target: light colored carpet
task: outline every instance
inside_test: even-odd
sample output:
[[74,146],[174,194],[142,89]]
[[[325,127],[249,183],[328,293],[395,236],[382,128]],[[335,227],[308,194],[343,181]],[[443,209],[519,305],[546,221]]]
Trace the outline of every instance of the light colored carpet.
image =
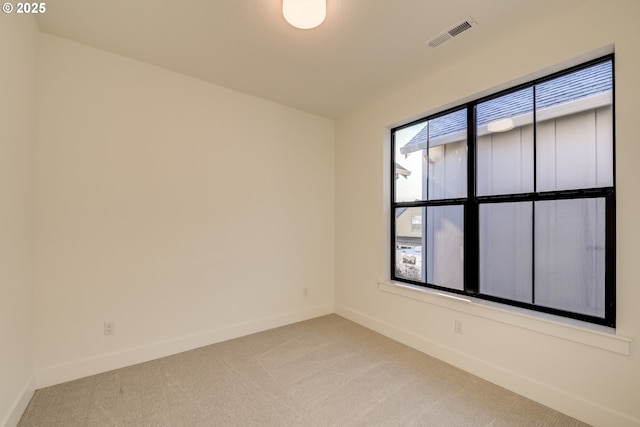
[[19,423],[19,427],[184,426],[460,426],[586,426],[581,422],[476,377],[335,315],[329,315],[125,368],[38,390]]

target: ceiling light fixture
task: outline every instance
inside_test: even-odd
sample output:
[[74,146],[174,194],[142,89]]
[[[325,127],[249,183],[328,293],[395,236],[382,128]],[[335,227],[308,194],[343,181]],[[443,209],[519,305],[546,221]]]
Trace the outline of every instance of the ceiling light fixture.
[[282,2],[283,14],[288,23],[295,27],[302,29],[310,29],[319,26],[324,20],[326,16],[326,0],[283,0]]

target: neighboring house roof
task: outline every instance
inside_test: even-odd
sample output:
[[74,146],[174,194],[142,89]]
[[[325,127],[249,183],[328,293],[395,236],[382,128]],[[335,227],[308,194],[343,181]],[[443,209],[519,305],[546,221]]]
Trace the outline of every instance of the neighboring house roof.
[[396,210],[395,217],[398,218],[408,209],[406,208],[396,208]]
[[[536,97],[536,109],[540,110],[600,93],[612,91],[612,62],[605,62],[546,82],[535,85]],[[476,112],[478,125],[482,125],[498,119],[510,118],[531,112],[533,107],[533,88],[529,87],[479,104]],[[465,130],[467,125],[466,114],[466,108],[425,122],[423,128],[400,150],[404,155],[414,151],[418,147],[426,147],[429,140]]]
[[399,176],[408,177],[410,174],[411,176],[411,171],[405,168],[399,164],[400,163],[395,162],[395,175],[397,179]]

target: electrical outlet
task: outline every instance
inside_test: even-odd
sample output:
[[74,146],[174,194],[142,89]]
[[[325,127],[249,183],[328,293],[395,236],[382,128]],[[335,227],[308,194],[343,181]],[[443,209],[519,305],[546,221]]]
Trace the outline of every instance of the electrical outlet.
[[458,334],[463,335],[464,332],[463,327],[463,322],[458,320],[455,320],[454,323],[454,332]]
[[104,335],[106,336],[113,335],[115,332],[115,322],[111,321],[105,321],[104,324]]
[[309,291],[308,293],[308,288],[304,288],[303,291],[303,297],[308,297]]

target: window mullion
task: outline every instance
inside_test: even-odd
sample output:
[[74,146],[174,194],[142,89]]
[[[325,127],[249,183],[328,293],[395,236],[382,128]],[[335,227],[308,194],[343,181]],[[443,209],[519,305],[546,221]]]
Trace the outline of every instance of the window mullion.
[[476,197],[476,124],[475,104],[470,104],[467,108],[467,200],[464,207],[464,292],[470,295],[477,295],[479,291],[479,239],[478,214],[479,206]]
[[616,300],[615,273],[615,236],[616,231],[615,218],[616,214],[615,199],[614,193],[611,193],[605,197],[605,222],[606,226],[605,235],[605,318],[611,325],[615,325]]
[[[535,299],[536,283],[536,215],[535,217],[536,209],[536,201],[533,199],[531,209],[532,214],[531,229],[531,241],[532,245],[531,258],[531,304],[535,305],[536,301]],[[532,86],[533,93],[533,104],[532,108],[533,116],[532,128],[533,136],[533,187],[534,199],[537,194],[537,116],[536,93],[536,84]]]
[[389,233],[390,245],[389,271],[391,279],[397,279],[395,270],[396,262],[396,228],[395,213],[396,209],[395,182],[396,181],[395,174],[396,166],[395,168],[396,158],[395,152],[396,150],[396,136],[395,132],[391,132],[391,160],[389,165],[390,169],[389,177],[390,179],[390,219],[391,217]]

